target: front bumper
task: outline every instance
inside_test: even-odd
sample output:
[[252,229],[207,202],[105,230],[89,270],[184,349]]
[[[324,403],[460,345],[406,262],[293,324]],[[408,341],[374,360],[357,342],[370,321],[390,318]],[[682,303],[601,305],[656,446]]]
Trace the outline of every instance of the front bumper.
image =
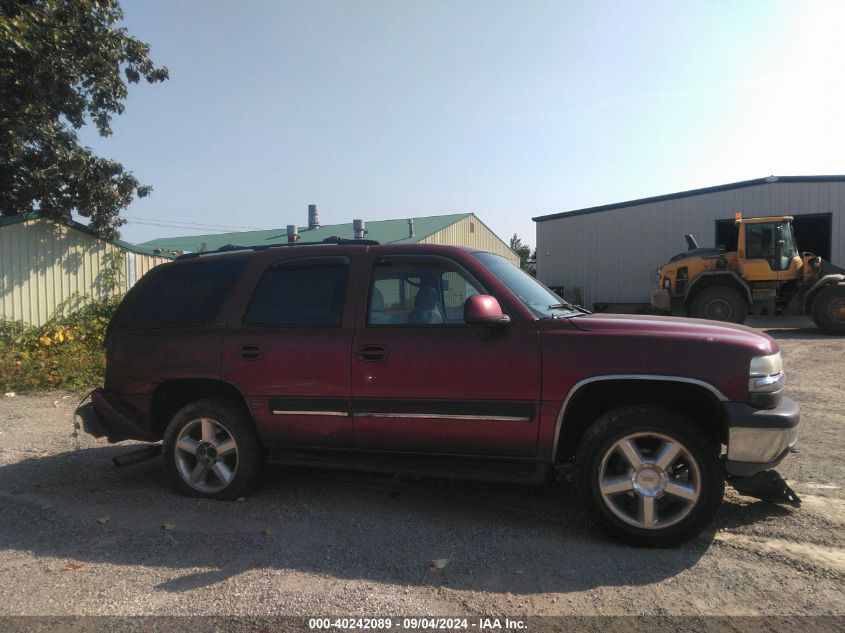
[[796,444],[800,413],[796,404],[790,398],[784,397],[775,409],[757,409],[745,403],[731,402],[725,403],[730,422],[727,456],[725,466],[730,475],[746,477],[772,468],[781,462]]
[[112,443],[130,439],[134,439],[146,441],[156,441],[152,433],[135,419],[116,397],[104,389],[100,388],[91,392],[91,402],[78,406],[75,412],[75,417],[79,418],[82,427],[85,432],[95,437],[107,437],[108,441]]

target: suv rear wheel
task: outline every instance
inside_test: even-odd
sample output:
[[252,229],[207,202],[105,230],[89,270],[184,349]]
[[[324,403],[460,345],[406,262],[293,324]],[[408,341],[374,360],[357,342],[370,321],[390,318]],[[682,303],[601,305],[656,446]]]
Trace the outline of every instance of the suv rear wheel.
[[191,496],[220,499],[234,499],[244,495],[253,485],[263,460],[264,450],[247,415],[236,402],[214,399],[205,399],[190,403],[175,414],[164,435],[164,453],[166,468],[177,490]]
[[724,479],[715,444],[696,426],[679,414],[652,406],[627,406],[604,414],[589,427],[580,441],[576,455],[577,483],[583,500],[603,527],[633,544],[645,546],[671,546],[694,538],[709,525],[719,508],[724,494]]

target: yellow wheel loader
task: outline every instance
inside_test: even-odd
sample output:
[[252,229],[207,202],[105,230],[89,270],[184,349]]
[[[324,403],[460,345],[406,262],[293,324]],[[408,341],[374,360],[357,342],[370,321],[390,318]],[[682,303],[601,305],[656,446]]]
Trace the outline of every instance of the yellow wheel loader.
[[738,323],[742,323],[748,314],[789,315],[809,314],[820,329],[829,334],[845,335],[845,269],[834,266],[809,252],[799,253],[795,240],[790,216],[755,218],[744,219],[737,213],[737,252],[725,252],[724,248],[700,248],[692,235],[686,235],[688,250],[675,256],[658,270],[658,288],[652,297],[652,305],[659,310],[677,315]]

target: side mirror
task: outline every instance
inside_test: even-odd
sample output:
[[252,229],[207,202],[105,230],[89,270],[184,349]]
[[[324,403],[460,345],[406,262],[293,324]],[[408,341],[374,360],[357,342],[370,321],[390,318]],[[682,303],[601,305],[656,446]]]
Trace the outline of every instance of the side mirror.
[[468,298],[464,305],[464,320],[467,325],[472,326],[501,327],[508,327],[511,323],[510,317],[504,314],[499,303],[495,297],[487,295],[476,295]]

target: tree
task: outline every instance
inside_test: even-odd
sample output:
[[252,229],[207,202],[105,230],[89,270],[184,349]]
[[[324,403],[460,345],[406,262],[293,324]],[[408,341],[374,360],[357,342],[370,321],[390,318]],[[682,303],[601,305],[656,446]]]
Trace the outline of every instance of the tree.
[[534,269],[534,264],[532,260],[530,247],[522,242],[521,238],[515,232],[509,242],[510,249],[518,255],[520,259],[520,267],[527,272],[533,273]]
[[165,81],[168,77],[167,67],[156,67],[149,57],[149,45],[129,35],[125,28],[115,26],[124,16],[117,0],[0,0],[0,216],[37,211],[60,222],[68,222],[72,211],[90,219],[89,227],[105,238],[117,237],[117,228],[125,222],[119,215],[137,196],[142,198],[152,191],[119,163],[93,154],[90,148],[80,145],[76,130],[92,123],[101,137],[111,136],[111,118],[122,113],[129,83]]

